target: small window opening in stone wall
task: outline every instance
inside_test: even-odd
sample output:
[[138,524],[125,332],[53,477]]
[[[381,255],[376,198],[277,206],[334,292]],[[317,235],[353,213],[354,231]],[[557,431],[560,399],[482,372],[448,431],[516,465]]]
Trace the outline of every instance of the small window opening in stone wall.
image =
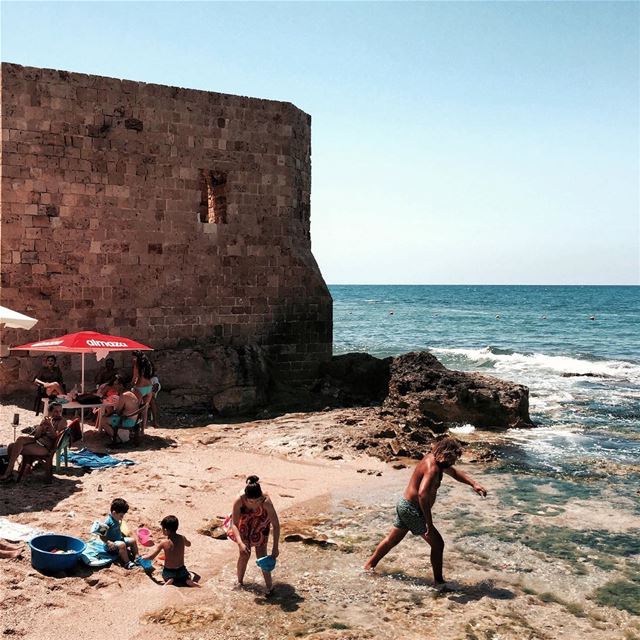
[[199,218],[202,223],[227,224],[227,174],[220,171],[200,170],[200,181],[201,197],[199,213]]

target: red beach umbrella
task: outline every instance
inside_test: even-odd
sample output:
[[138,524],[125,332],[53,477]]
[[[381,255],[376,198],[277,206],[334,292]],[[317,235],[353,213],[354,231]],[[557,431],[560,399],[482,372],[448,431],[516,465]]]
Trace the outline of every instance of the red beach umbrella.
[[126,337],[115,336],[89,331],[84,331],[13,347],[12,350],[23,350],[68,353],[82,353],[82,390],[84,390],[84,353],[95,353],[97,360],[103,359],[111,351],[153,350],[152,348]]

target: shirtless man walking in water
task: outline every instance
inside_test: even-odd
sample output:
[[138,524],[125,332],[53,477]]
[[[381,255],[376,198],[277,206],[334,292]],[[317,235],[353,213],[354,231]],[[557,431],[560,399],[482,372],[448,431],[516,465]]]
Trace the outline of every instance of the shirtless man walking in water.
[[432,511],[444,472],[459,482],[469,485],[479,496],[487,496],[486,489],[466,474],[453,467],[462,454],[462,445],[455,438],[445,437],[434,444],[430,452],[423,457],[416,467],[402,497],[398,502],[396,508],[396,519],[390,532],[380,543],[363,568],[368,571],[372,571],[383,557],[404,538],[409,531],[414,535],[420,535],[431,547],[431,562],[436,585],[445,585],[442,573],[444,542],[442,537],[433,524]]

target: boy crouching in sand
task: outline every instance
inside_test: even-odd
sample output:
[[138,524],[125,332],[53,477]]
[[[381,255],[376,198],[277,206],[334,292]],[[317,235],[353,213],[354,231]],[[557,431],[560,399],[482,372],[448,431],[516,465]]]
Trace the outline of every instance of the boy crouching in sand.
[[165,586],[173,584],[177,586],[185,585],[189,587],[200,587],[200,585],[191,579],[191,574],[186,568],[184,562],[184,553],[185,547],[191,546],[190,541],[184,536],[177,533],[179,522],[176,516],[170,515],[163,518],[160,524],[162,528],[163,534],[166,538],[160,541],[152,552],[143,556],[142,561],[152,560],[163,550],[165,555],[164,566],[162,572]]
[[134,558],[138,556],[138,547],[135,539],[124,536],[121,530],[121,525],[124,518],[129,509],[128,503],[123,498],[117,498],[112,501],[109,515],[105,521],[100,536],[101,540],[105,543],[108,551],[112,554],[118,556],[123,566],[128,570],[133,569],[136,565],[130,559],[129,552],[131,551]]

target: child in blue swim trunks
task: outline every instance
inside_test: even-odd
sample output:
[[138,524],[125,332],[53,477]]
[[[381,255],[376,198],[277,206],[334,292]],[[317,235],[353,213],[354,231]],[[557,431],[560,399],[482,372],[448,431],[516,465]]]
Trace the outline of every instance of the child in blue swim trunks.
[[176,516],[168,515],[160,522],[165,539],[161,540],[151,552],[142,557],[143,562],[152,560],[163,550],[165,557],[162,573],[165,587],[172,584],[178,586],[198,587],[202,586],[193,580],[184,563],[184,555],[185,547],[191,546],[190,541],[184,536],[177,533],[179,522]]
[[130,560],[130,552],[134,558],[138,556],[138,549],[136,540],[133,538],[125,537],[121,529],[121,525],[125,515],[129,509],[128,503],[123,498],[117,498],[112,501],[109,515],[104,522],[100,538],[105,544],[109,553],[119,558],[123,566],[129,570],[135,568],[135,563]]

